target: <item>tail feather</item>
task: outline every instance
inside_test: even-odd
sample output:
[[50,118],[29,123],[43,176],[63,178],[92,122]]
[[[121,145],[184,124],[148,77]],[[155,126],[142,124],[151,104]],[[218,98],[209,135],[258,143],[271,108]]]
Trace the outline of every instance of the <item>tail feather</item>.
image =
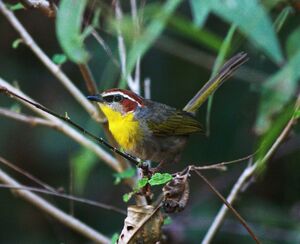
[[196,113],[196,112],[200,106],[204,103],[211,94],[216,91],[218,87],[222,85],[233,73],[236,69],[237,69],[248,60],[247,54],[243,52],[240,52],[234,56],[224,64],[220,70],[216,75],[216,76],[210,79],[197,93],[188,103],[184,108],[183,110],[188,112],[191,113]]

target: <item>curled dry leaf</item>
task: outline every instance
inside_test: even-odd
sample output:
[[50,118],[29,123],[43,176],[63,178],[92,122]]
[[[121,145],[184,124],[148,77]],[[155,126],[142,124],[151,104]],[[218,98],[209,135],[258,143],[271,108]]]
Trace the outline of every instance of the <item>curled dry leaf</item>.
[[130,244],[137,243],[159,243],[161,239],[162,234],[161,229],[163,222],[163,218],[162,214],[160,210],[156,211],[156,207],[150,205],[141,206],[133,205],[128,207],[127,212],[127,216],[124,222],[124,226],[122,231],[117,242],[119,244],[132,243]]
[[181,172],[176,174],[171,181],[166,184],[163,188],[163,193],[164,197],[162,203],[163,208],[166,213],[171,213],[183,211],[186,206],[189,198],[190,189],[189,191],[189,184],[188,180],[190,176],[190,166],[183,171]]

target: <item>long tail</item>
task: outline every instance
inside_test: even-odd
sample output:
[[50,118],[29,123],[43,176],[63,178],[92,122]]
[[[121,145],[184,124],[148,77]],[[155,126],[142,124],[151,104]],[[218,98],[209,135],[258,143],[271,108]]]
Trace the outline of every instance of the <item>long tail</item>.
[[243,52],[240,52],[234,56],[224,64],[220,70],[216,75],[216,76],[209,80],[197,93],[188,103],[184,108],[183,110],[184,110],[191,113],[195,113],[198,109],[216,89],[220,86],[231,76],[233,72],[237,69],[244,63],[248,60],[247,54]]

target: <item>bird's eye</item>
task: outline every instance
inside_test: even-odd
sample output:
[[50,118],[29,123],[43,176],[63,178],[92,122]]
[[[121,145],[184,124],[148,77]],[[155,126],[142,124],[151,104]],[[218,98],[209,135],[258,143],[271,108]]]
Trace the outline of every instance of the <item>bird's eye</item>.
[[122,101],[123,97],[120,95],[115,95],[113,100],[114,102],[118,102]]

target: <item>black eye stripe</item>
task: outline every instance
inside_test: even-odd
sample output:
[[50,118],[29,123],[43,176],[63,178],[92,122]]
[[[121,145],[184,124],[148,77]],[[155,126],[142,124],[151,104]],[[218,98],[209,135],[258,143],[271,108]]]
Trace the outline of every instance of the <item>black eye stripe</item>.
[[113,102],[114,98],[114,95],[110,95],[108,96],[104,96],[103,98],[106,102],[110,103]]
[[119,102],[123,100],[123,97],[121,95],[117,94],[115,95],[113,95],[103,96],[103,100],[109,103],[115,102]]

